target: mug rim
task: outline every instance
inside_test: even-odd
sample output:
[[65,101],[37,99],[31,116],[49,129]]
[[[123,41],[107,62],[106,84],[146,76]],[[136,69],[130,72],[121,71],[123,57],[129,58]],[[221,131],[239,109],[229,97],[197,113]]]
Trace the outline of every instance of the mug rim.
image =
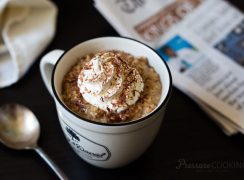
[[[55,64],[52,72],[51,81],[51,85],[54,96],[61,106],[70,113],[79,119],[84,121],[90,123],[103,126],[115,126],[117,127],[121,126],[125,126],[139,123],[146,120],[151,117],[155,114],[164,106],[165,106],[168,101],[172,91],[172,77],[171,72],[167,64],[163,58],[163,57],[160,56],[159,53],[152,48],[146,44],[137,40],[132,38],[126,37],[120,36],[122,37],[112,36],[102,36],[94,38],[78,43],[77,45],[71,47],[64,51],[64,53],[60,56]],[[113,38],[124,39],[134,41],[140,44],[145,46],[154,52],[163,62],[168,72],[169,78],[169,88],[165,98],[163,100],[159,106],[150,113],[148,114],[147,115],[135,120],[123,122],[121,123],[103,123],[94,121],[80,116],[74,112],[64,104],[64,103],[59,97],[56,91],[54,83],[54,75],[57,67],[59,63],[63,57],[65,55],[72,49],[76,47],[78,45],[89,41],[98,39],[102,39],[103,38]]]

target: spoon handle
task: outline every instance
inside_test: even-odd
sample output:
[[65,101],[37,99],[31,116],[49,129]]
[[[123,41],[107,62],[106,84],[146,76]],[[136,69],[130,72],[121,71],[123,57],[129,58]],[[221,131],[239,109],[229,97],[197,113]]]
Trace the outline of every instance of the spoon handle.
[[34,149],[44,160],[49,166],[56,174],[58,176],[60,180],[68,180],[67,176],[61,171],[58,167],[50,158],[40,147],[35,147]]

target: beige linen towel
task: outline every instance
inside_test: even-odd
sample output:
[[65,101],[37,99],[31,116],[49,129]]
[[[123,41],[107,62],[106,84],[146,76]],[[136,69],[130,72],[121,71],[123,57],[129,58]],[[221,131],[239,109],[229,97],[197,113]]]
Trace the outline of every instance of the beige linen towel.
[[27,71],[37,57],[51,41],[55,33],[57,9],[54,4],[47,0],[0,0],[0,34],[1,32],[0,41],[0,88],[6,87],[11,85],[19,80]]

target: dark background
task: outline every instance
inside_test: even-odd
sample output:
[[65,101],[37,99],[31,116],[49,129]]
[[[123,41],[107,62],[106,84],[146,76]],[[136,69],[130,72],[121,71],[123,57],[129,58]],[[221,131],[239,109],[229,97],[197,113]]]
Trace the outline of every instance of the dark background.
[[[112,170],[105,170],[94,167],[86,163],[76,155],[66,141],[62,132],[58,121],[54,103],[43,83],[40,76],[39,67],[40,58],[47,52],[58,48],[66,50],[83,41],[100,36],[119,36],[108,23],[97,11],[93,6],[93,2],[84,0],[63,1],[55,0],[59,10],[56,36],[52,42],[37,60],[26,76],[13,86],[0,90],[0,105],[11,102],[16,102],[21,103],[32,109],[40,121],[41,127],[41,135],[39,144],[68,176],[71,179],[133,179],[149,179],[147,180],[169,179],[244,179],[244,135],[236,135],[232,137],[227,137],[213,121],[191,100],[181,92],[174,88],[163,124],[157,137],[153,144],[145,154],[140,158],[126,167]],[[0,144],[0,179],[55,179],[57,178],[40,157],[33,151],[17,151],[9,149]],[[180,159],[184,159],[188,163],[196,163],[200,164],[217,162],[222,163],[241,162],[243,168],[213,169],[202,171],[196,168],[186,168],[176,169]],[[231,2],[240,9],[244,10],[243,0],[232,0]]]

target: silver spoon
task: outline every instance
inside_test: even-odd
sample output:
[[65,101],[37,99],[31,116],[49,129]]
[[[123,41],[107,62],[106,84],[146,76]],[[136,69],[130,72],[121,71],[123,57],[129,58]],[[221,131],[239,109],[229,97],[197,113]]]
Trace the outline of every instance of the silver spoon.
[[36,151],[45,161],[49,165],[59,178],[63,180],[67,180],[68,178],[47,155],[37,144],[38,139],[40,134],[40,126],[38,121],[34,114],[27,108],[21,105],[17,104],[6,104],[0,108],[0,141],[8,147],[19,150],[24,149],[31,149]]

